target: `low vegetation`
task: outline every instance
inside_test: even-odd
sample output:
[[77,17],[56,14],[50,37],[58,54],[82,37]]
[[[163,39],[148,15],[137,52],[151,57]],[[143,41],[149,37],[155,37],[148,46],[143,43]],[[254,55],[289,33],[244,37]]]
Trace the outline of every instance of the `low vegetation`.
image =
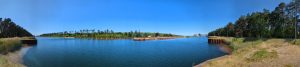
[[22,45],[20,41],[21,38],[3,38],[1,39],[0,40],[0,53],[2,54],[6,54],[6,53],[14,51],[22,47]]
[[226,40],[224,41],[228,43],[230,48],[234,51],[237,51],[238,49],[250,47],[255,47],[256,45],[261,43],[267,39],[250,38],[241,38],[227,37],[222,37]]

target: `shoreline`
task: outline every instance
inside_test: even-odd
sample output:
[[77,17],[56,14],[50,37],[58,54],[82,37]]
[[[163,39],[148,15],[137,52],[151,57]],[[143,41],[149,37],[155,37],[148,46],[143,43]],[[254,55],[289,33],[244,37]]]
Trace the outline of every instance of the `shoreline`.
[[14,37],[10,38],[0,38],[0,45],[1,49],[0,60],[0,67],[25,67],[25,65],[23,65],[22,57],[26,53],[22,52],[22,48],[26,48],[26,46],[30,46],[32,44],[26,44],[27,40],[34,40],[36,41],[35,37]]
[[229,55],[226,55],[218,57],[211,59],[207,60],[199,64],[192,66],[195,67],[201,67],[206,64],[210,64],[208,63],[210,62],[223,59],[224,58],[231,56]]
[[[226,37],[214,36],[208,36],[208,43],[211,43],[218,46],[220,50],[226,53],[229,53],[223,56],[218,57],[210,59],[195,65],[192,67],[201,67],[206,64],[209,64],[209,62],[222,59],[223,58],[229,57],[233,52],[233,48],[232,50],[229,45],[231,45],[229,43],[231,42],[227,41],[226,42]],[[222,42],[217,42],[217,43],[212,41],[215,39],[219,40]]]

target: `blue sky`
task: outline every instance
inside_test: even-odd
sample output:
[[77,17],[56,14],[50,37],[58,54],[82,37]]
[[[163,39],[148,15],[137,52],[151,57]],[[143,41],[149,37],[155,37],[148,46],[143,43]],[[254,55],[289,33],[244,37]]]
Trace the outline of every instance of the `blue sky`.
[[172,33],[182,35],[192,35],[196,33],[200,33],[205,34],[217,28],[222,27],[229,22],[233,22],[241,16],[251,12],[260,11],[264,8],[272,10],[281,2],[289,2],[292,0],[0,0],[0,17],[5,18],[11,18],[17,24],[25,28],[31,32],[35,35],[39,35],[43,33],[57,32],[78,30],[83,29],[98,29],[102,30],[106,29],[110,29],[121,32],[135,30],[139,30],[145,32],[153,32]]

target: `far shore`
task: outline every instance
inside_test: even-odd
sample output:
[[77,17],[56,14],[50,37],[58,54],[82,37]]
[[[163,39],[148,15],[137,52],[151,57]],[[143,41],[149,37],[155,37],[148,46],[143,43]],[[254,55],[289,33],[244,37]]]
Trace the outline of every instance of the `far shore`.
[[[153,40],[164,40],[171,39],[182,38],[186,38],[182,36],[183,37],[140,37],[126,38],[100,38],[86,37],[59,37],[62,38],[67,38],[65,39],[71,38],[69,39],[76,38],[89,39],[105,40],[113,40],[126,39],[131,39],[135,41],[140,41]],[[40,37],[48,37],[46,36],[37,36]]]

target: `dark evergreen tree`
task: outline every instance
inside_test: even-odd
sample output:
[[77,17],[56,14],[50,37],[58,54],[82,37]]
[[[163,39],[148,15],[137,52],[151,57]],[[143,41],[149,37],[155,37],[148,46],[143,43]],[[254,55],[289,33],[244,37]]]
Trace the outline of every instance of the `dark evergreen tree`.
[[12,21],[10,18],[7,18],[2,21],[2,19],[0,19],[1,23],[0,21],[0,38],[4,38],[15,37],[32,37],[33,35],[29,32],[23,28],[21,26],[17,25],[13,22]]

